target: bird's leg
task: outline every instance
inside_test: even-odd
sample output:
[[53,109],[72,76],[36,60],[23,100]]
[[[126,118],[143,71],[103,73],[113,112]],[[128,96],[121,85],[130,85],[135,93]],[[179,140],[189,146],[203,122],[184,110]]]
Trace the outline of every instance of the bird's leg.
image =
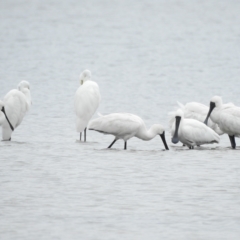
[[11,140],[11,136],[9,140],[10,142]]
[[234,135],[232,136],[229,135],[229,137],[231,144],[232,148],[235,149],[236,148],[235,137]]
[[124,150],[128,149],[127,148],[127,141],[125,141],[124,146]]
[[116,139],[114,139],[114,141],[107,147],[110,148],[114,145],[113,144],[118,140]]
[[84,130],[84,142],[86,142],[86,127]]
[[81,131],[80,134],[80,140],[81,142],[82,133]]

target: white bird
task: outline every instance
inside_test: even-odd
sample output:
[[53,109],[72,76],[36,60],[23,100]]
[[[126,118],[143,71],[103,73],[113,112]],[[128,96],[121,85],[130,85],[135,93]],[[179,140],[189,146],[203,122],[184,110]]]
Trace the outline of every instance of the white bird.
[[18,127],[22,121],[25,114],[30,108],[31,104],[31,100],[30,87],[29,83],[26,81],[21,81],[18,86],[18,90],[14,89],[8,92],[5,96],[3,100],[4,104],[1,109],[1,112],[3,112],[5,117],[5,121],[1,123],[2,127],[2,139],[6,141],[11,140],[11,136],[14,129]]
[[98,118],[91,121],[89,125],[89,130],[94,130],[100,132],[104,134],[110,134],[115,136],[114,141],[110,144],[108,148],[111,148],[116,141],[120,139],[124,139],[124,149],[127,149],[127,140],[133,137],[136,137],[146,141],[153,139],[157,134],[161,137],[166,150],[169,150],[165,138],[165,132],[163,126],[159,124],[154,124],[148,131],[143,120],[139,117],[135,115],[128,113],[113,113],[111,114],[102,116]]
[[81,137],[83,130],[84,132],[84,141],[86,141],[86,128],[90,119],[92,118],[98,107],[101,99],[99,88],[97,83],[93,81],[91,81],[91,72],[88,70],[84,70],[80,75],[80,87],[77,89],[74,100],[75,112],[77,117],[76,120],[76,128],[77,132],[80,132],[80,140],[81,142]]
[[0,127],[6,120],[6,119],[5,115],[3,111],[4,109],[4,104],[1,100],[0,103]]
[[193,149],[195,145],[199,146],[205,144],[219,143],[220,139],[219,135],[214,131],[203,123],[197,120],[193,119],[186,119],[185,120],[183,111],[180,109],[176,111],[175,116],[176,120],[175,121],[175,127],[172,134],[173,136],[172,141],[175,145],[178,141],[182,141],[181,142],[189,147],[189,149]]
[[235,137],[240,137],[240,107],[234,106],[235,105],[223,104],[222,102],[222,98],[218,96],[214,96],[211,100],[210,102],[210,106],[209,111],[206,118],[205,123],[206,124],[208,123],[209,117],[210,117],[213,122],[217,123],[220,129],[225,133],[229,135],[229,137],[231,144],[232,148],[234,149],[236,148]]
[[[184,105],[178,102],[177,102],[181,110],[183,111],[185,120],[186,119],[194,119],[199,121],[203,123],[209,110],[209,107],[203,104],[195,102],[190,102]],[[208,122],[208,126],[211,128],[220,135],[224,134],[224,132],[219,128],[217,124],[210,120]],[[169,123],[171,129],[175,127],[175,112],[171,112],[168,114],[172,116],[171,117]]]

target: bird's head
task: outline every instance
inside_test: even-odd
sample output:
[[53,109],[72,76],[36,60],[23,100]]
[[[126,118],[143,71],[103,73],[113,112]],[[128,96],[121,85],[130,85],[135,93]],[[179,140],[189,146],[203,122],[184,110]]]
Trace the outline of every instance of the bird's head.
[[160,124],[154,124],[154,126],[153,124],[151,128],[153,132],[154,131],[156,134],[160,135],[163,134],[164,130],[165,131],[164,127]]
[[83,85],[85,81],[92,79],[91,78],[91,72],[90,71],[86,69],[86,70],[83,71],[80,75],[80,85]]
[[178,109],[175,113],[175,119],[176,117],[183,118],[184,118],[184,112],[180,109]]
[[212,97],[210,102],[209,111],[206,118],[204,122],[207,126],[208,123],[208,120],[212,112],[215,107],[221,107],[222,105],[222,98],[218,96],[213,96],[215,97]]
[[22,80],[24,81],[21,81],[18,85],[18,90],[23,91],[23,89],[27,89],[30,90],[30,85],[28,81]]
[[215,107],[221,107],[222,103],[222,98],[219,96],[216,96],[212,97],[212,98],[210,102],[210,106],[212,102],[213,105],[215,105]]

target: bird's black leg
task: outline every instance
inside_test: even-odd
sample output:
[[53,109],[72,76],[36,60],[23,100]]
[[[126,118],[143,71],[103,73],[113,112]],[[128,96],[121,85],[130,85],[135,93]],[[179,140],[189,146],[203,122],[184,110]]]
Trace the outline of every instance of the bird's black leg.
[[82,133],[81,131],[80,134],[80,140],[81,142]]
[[229,137],[231,144],[232,148],[235,149],[236,148],[235,137],[234,135],[232,136],[229,135]]
[[11,138],[8,140],[11,141]]
[[114,141],[107,147],[110,148],[114,145],[113,144],[118,140],[116,139],[114,139]]
[[124,150],[128,149],[127,148],[127,141],[125,141],[124,146]]
[[86,127],[84,130],[84,142],[86,142]]

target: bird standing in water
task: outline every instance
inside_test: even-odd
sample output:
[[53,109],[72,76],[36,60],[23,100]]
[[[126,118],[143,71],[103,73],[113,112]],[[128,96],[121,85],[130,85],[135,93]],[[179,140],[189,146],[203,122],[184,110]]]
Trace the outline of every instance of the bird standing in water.
[[127,113],[112,113],[112,114],[101,116],[98,118],[91,121],[89,125],[89,130],[94,130],[100,132],[104,134],[110,134],[115,136],[114,141],[110,144],[108,148],[111,148],[116,141],[120,139],[124,139],[124,149],[127,150],[127,140],[133,137],[136,137],[145,141],[148,141],[152,139],[157,135],[160,135],[166,150],[169,150],[165,138],[165,131],[162,125],[158,124],[152,125],[148,131],[143,120],[139,117],[133,114]]
[[77,117],[76,120],[76,128],[77,132],[80,132],[80,142],[81,140],[82,133],[84,130],[84,141],[86,141],[86,128],[90,119],[92,118],[98,107],[101,99],[99,88],[97,83],[91,80],[91,72],[88,70],[84,70],[80,75],[80,85],[76,92],[74,100],[75,112]]
[[213,130],[200,121],[193,119],[186,119],[185,120],[183,111],[180,109],[178,109],[175,114],[175,126],[172,130],[172,143],[177,144],[180,140],[184,145],[188,145],[189,149],[193,149],[195,145],[196,146],[199,146],[203,144],[206,144],[219,143],[220,139],[219,135]]
[[208,125],[209,116],[213,122],[217,123],[220,129],[225,133],[229,135],[229,137],[231,144],[232,148],[234,149],[236,148],[235,137],[240,137],[240,107],[234,106],[236,105],[223,104],[222,102],[222,98],[218,96],[214,96],[211,100],[210,103],[210,107],[205,121],[203,122]]
[[31,101],[30,86],[29,82],[25,81],[21,81],[18,86],[18,89],[14,89],[8,92],[5,96],[3,100],[3,106],[1,106],[1,111],[4,115],[6,120],[2,122],[2,139],[5,141],[10,141],[11,139],[12,132],[20,125],[26,113],[30,108],[32,103]]

